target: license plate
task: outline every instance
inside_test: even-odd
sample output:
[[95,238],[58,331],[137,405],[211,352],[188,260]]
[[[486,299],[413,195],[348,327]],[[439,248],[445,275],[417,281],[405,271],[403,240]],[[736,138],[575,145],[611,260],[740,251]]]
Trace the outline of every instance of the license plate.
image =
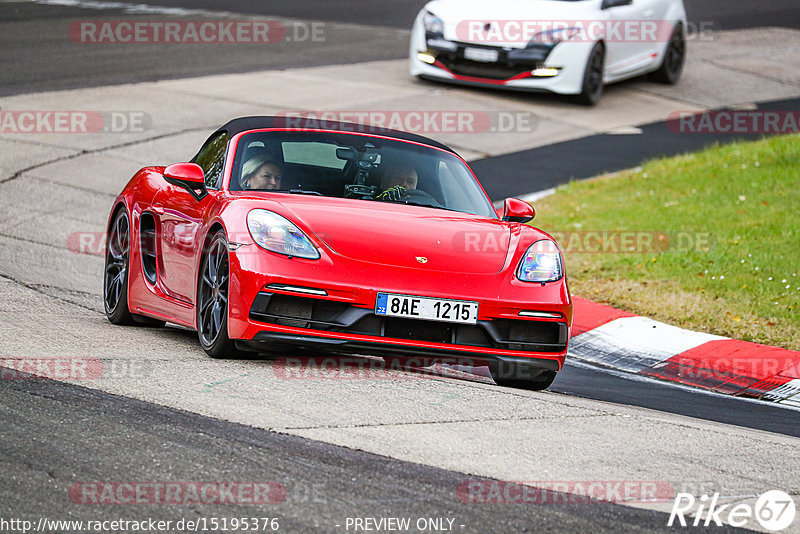
[[493,49],[471,48],[464,48],[464,58],[470,60],[480,62],[497,62],[499,55],[498,51]]
[[405,295],[382,293],[378,293],[375,310],[377,315],[390,316],[470,324],[477,324],[479,302],[442,299]]

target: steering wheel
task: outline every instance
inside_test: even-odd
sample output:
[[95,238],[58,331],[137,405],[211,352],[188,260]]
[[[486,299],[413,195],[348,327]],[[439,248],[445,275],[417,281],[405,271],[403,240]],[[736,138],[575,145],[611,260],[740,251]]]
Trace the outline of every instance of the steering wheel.
[[408,200],[416,203],[425,204],[433,206],[440,206],[439,202],[431,195],[423,190],[417,189],[406,189],[404,195],[400,200]]

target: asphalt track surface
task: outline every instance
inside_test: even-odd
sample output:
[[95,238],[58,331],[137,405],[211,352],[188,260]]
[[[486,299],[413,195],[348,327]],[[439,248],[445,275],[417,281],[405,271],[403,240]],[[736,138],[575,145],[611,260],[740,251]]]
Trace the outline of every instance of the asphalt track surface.
[[[465,475],[212,419],[79,387],[46,380],[0,381],[0,447],[4,460],[4,483],[0,489],[1,517],[50,514],[54,517],[97,518],[97,509],[71,507],[65,495],[74,480],[113,480],[116,473],[143,480],[276,480],[293,489],[285,502],[257,513],[280,515],[284,531],[343,531],[335,526],[349,516],[456,517],[464,532],[665,530],[666,515],[611,504],[526,506],[473,506],[457,501],[453,489]],[[293,47],[290,54],[265,54],[259,49],[213,47],[200,56],[192,46],[165,57],[156,47],[141,49],[132,45],[111,52],[80,45],[65,48],[45,36],[65,32],[69,21],[101,18],[95,10],[17,2],[0,3],[0,95],[206,74],[404,57],[407,25],[423,2],[385,2],[377,13],[373,1],[361,0],[339,4],[318,1],[256,3],[241,1],[227,2],[224,9],[236,13],[358,24],[357,39],[331,32],[322,57],[315,43]],[[543,189],[568,180],[633,166],[648,158],[691,150],[726,138],[715,136],[664,136],[667,127],[661,123],[642,127],[643,135],[592,137],[477,162],[475,170],[505,176],[489,194],[495,198],[531,192],[520,188],[513,172],[524,161],[553,161],[537,171]],[[644,381],[568,365],[550,390],[555,392],[797,436],[796,411]],[[692,20],[713,20],[717,30],[769,25],[800,26],[796,0],[765,3],[741,0],[718,2],[687,1]],[[124,508],[126,517],[201,517],[247,515],[252,511],[201,505],[167,510]],[[203,1],[150,2],[150,4],[216,10],[220,4]],[[775,109],[797,109],[797,100],[770,104]],[[575,158],[589,148],[607,157]],[[125,11],[103,10],[102,17],[119,18]],[[155,20],[154,15],[135,15],[143,20]]]
[[[535,190],[540,191],[555,187],[575,179],[587,178],[610,172],[631,168],[650,159],[673,156],[688,152],[697,151],[710,146],[737,141],[752,141],[762,138],[763,134],[747,133],[698,133],[678,135],[671,131],[668,123],[662,121],[638,127],[642,133],[629,135],[599,134],[504,155],[473,161],[470,165],[478,177],[491,176],[491,180],[481,180],[488,195],[495,201],[511,196],[519,196],[531,193],[531,175],[535,176]],[[800,99],[788,99],[757,104],[757,109],[781,111],[800,110]]]
[[0,487],[0,518],[45,516],[51,519],[98,520],[101,506],[77,506],[66,497],[76,480],[84,482],[109,480],[109,475],[124,473],[127,482],[164,480],[281,482],[286,488],[286,501],[274,504],[237,506],[206,504],[164,506],[116,505],[111,515],[129,520],[143,520],[153,516],[161,520],[237,517],[279,517],[281,532],[345,532],[346,517],[361,516],[454,518],[454,532],[618,532],[622,524],[626,530],[638,532],[668,532],[666,514],[600,502],[564,503],[564,495],[547,492],[541,504],[525,505],[462,503],[455,490],[462,482],[488,480],[239,425],[50,380],[4,380],[0,382],[0,410],[4,423],[0,428],[0,450],[3,456],[4,482]]
[[614,371],[599,371],[591,366],[580,366],[568,363],[559,374],[550,391],[618,404],[634,406],[701,419],[783,434],[800,438],[800,428],[797,423],[800,412],[785,408],[780,408],[761,402],[708,393]]
[[[240,0],[221,2],[210,0],[129,0],[113,1],[53,0],[53,4],[11,0],[0,4],[0,96],[46,90],[55,90],[267,69],[339,64],[384,59],[398,59],[406,56],[410,25],[425,1],[351,0],[334,2],[322,1],[271,0],[267,2]],[[102,46],[64,41],[69,25],[78,21],[111,19],[131,21],[196,20],[236,20],[249,17],[326,22],[324,42],[299,41],[270,44],[240,44],[202,45],[202,53],[198,53],[198,44],[171,45],[169,54],[164,54],[157,44],[119,44]],[[713,31],[770,26],[800,27],[800,11],[795,0],[684,0],[691,23]],[[175,8],[191,10],[185,16],[164,10]],[[127,3],[144,12],[117,7]],[[75,7],[89,4],[103,8]]]
[[[337,1],[309,0],[298,2],[291,0],[271,0],[264,2],[253,2],[249,0],[224,1],[225,10],[252,15],[267,15],[326,21],[401,28],[407,29],[419,10],[426,4],[427,0],[388,0],[377,3],[373,0],[341,0]],[[795,27],[800,26],[800,13],[794,0],[771,0],[767,2],[756,0],[684,0],[688,19],[693,22],[710,21],[718,30],[765,26],[780,26]],[[121,0],[128,4],[144,4],[195,9],[219,10],[221,3],[216,0],[157,0],[153,1]]]
[[[159,44],[146,43],[99,45],[76,42],[66,39],[71,23],[102,20],[151,21],[247,20],[259,16],[250,9],[241,14],[228,12],[236,7],[227,3],[214,3],[213,12],[178,16],[162,13],[130,14],[121,9],[88,9],[66,6],[16,3],[0,3],[0,47],[4,51],[0,58],[0,96],[40,91],[80,88],[199,76],[211,74],[225,74],[302,66],[306,67],[400,58],[408,42],[409,29],[389,28],[361,25],[324,23],[324,42],[305,40],[283,41],[276,43],[172,44],[167,54]],[[304,30],[290,30],[289,35],[303,36],[311,28],[309,19],[304,19]],[[259,19],[274,20],[279,14],[265,12]],[[263,2],[240,2],[245,6],[268,6]],[[296,7],[306,6],[303,2],[293,2]]]

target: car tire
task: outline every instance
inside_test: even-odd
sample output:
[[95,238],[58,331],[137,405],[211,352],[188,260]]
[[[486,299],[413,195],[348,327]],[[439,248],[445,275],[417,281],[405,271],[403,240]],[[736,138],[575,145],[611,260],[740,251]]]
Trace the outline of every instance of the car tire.
[[104,285],[104,310],[107,318],[112,324],[125,326],[134,325],[157,327],[165,325],[163,321],[131,313],[129,308],[128,297],[128,286],[131,236],[130,227],[130,219],[126,210],[122,208],[117,211],[107,236],[105,255]]
[[557,372],[543,369],[537,373],[533,373],[531,366],[523,366],[505,362],[492,362],[489,366],[491,375],[496,384],[500,386],[537,391],[545,390],[552,384],[556,377]]
[[594,106],[599,102],[604,90],[604,85],[605,49],[603,44],[598,42],[594,46],[590,54],[585,68],[582,85],[581,93],[577,95],[577,100],[581,105],[588,106]]
[[679,81],[685,64],[686,52],[686,41],[682,23],[678,23],[674,29],[666,50],[662,63],[659,68],[650,75],[651,79],[662,84],[673,85]]
[[128,295],[128,272],[130,249],[130,222],[127,211],[123,208],[117,211],[106,238],[104,281],[104,308],[106,316],[111,323],[117,325],[134,325],[133,315],[129,312],[127,293]]
[[201,346],[209,356],[219,359],[228,359],[241,357],[241,352],[235,347],[235,342],[228,337],[227,325],[229,286],[229,267],[228,244],[224,231],[219,230],[209,241],[204,251],[198,281],[196,316],[198,336]]

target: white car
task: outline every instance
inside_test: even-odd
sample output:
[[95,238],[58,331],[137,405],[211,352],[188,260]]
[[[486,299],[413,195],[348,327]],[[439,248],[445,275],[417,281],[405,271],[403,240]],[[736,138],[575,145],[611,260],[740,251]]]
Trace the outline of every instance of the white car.
[[602,95],[603,85],[646,74],[663,83],[675,84],[681,76],[686,56],[686,16],[683,0],[432,0],[420,11],[413,26],[410,44],[410,73],[416,77],[453,83],[529,91],[539,91],[573,95],[583,104],[594,106]]

